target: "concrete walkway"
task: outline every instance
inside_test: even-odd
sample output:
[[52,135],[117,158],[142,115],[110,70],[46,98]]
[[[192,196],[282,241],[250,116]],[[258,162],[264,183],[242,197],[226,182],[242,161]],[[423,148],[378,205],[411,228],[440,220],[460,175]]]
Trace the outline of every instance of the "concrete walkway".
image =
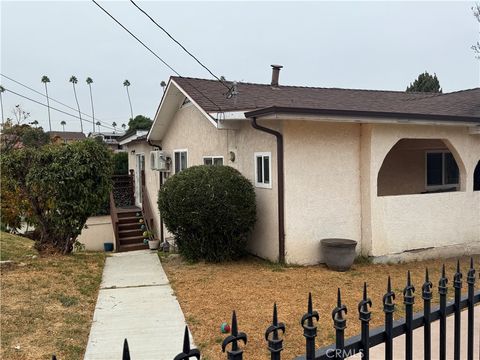
[[172,359],[182,350],[185,321],[184,316],[163,269],[156,253],[147,250],[119,253],[107,257],[84,360],[116,360],[121,359],[124,338],[127,338],[132,359]]

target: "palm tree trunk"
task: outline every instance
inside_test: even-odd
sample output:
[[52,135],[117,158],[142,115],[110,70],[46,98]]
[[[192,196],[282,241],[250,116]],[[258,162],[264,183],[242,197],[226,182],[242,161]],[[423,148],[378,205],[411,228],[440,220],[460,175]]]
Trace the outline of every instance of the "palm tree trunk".
[[49,122],[49,129],[50,133],[52,131],[51,122],[50,108],[48,92],[47,85],[46,81],[44,84],[45,85],[45,89],[47,101],[48,116]]
[[126,86],[126,89],[129,102],[131,113],[131,119],[133,119],[133,111],[130,97],[129,93],[128,86]]
[[65,131],[65,125],[62,125],[63,131],[64,133]]
[[95,132],[95,126],[94,109],[92,93],[91,84],[87,84],[89,85],[90,95],[91,102],[92,114],[92,118],[93,132]]
[[75,85],[76,84],[72,83],[73,87],[74,94],[77,105],[80,121],[81,129],[82,134],[83,132],[83,125],[81,115],[79,104],[76,92]]
[[2,92],[0,92],[0,100],[1,112],[2,120],[1,118],[2,130],[4,126],[4,116],[3,101]]

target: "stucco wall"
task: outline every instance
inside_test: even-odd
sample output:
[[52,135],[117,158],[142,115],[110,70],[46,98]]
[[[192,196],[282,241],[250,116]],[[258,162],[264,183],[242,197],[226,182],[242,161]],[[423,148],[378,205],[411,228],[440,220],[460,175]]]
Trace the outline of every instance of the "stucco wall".
[[330,123],[307,121],[285,121],[284,127],[285,155],[286,229],[286,258],[288,262],[303,264],[312,264],[321,262],[320,239],[332,237],[349,238],[359,242],[357,250],[361,249],[361,210],[360,187],[360,124]]
[[77,240],[81,243],[85,245],[85,249],[89,251],[104,251],[104,243],[113,243],[115,247],[115,241],[113,229],[111,221],[111,218],[108,214],[107,216],[96,216],[88,218],[86,223],[86,227],[82,231]]
[[[466,127],[429,126],[413,125],[379,125],[371,125],[370,143],[366,145],[371,149],[371,160],[369,164],[370,184],[370,197],[365,199],[371,209],[371,248],[369,254],[375,256],[381,256],[428,247],[451,246],[457,244],[468,244],[480,242],[480,198],[477,193],[473,191],[473,175],[474,169],[480,155],[480,137],[476,135],[470,135]],[[423,139],[442,139],[452,152],[459,167],[461,187],[459,192],[436,194],[428,194],[387,196],[381,197],[377,196],[377,176],[385,157],[392,147],[402,138]]]

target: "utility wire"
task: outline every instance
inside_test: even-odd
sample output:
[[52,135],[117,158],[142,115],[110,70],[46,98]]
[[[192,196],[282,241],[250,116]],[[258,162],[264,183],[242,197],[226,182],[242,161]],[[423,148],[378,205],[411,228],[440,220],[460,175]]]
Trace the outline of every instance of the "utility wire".
[[141,12],[146,16],[159,28],[171,39],[178,45],[190,56],[201,66],[207,71],[224,86],[230,91],[231,87],[226,84],[222,79],[217,76],[205,65],[194,55],[188,50],[177,40],[163,27],[159,24],[144,10],[132,0],[129,1]]
[[[13,94],[28,100],[40,105],[45,106],[43,107],[48,107],[48,106],[41,102],[26,96],[13,91],[4,87],[5,91],[9,92]],[[81,118],[77,116],[62,110],[58,109],[54,107],[50,106],[50,109],[61,113],[77,119],[79,119]],[[101,125],[107,128],[113,129],[113,127],[105,125]]]
[[182,78],[193,88],[201,95],[205,98],[215,106],[217,107],[220,112],[222,111],[221,107],[212,100],[190,82],[189,83],[188,79],[182,76],[171,66],[165,61],[149,47],[141,40],[129,30],[104,8],[100,4],[94,0],[91,1],[96,5],[129,34],[136,40],[152,54],[167,67],[172,71],[178,76]]
[[[48,97],[43,93],[39,91],[38,91],[33,88],[26,85],[8,76],[1,73],[0,72],[0,76],[4,77],[9,80],[30,90],[44,97]],[[48,98],[53,101],[74,111],[78,112],[78,109],[75,108],[68,105],[49,96]],[[97,118],[94,119],[98,121],[102,124],[109,124],[105,121],[103,121]],[[81,114],[93,119],[91,115],[81,112]],[[103,125],[101,126],[109,127],[113,129],[110,125]]]

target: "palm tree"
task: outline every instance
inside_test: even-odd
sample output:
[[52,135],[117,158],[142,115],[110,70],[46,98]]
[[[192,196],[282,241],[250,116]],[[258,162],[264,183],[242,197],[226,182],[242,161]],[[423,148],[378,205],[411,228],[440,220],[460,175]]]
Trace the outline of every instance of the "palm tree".
[[126,126],[126,124],[122,123],[121,127],[122,127],[125,132]]
[[30,123],[30,124],[35,126],[37,129],[39,122],[36,120],[35,120]]
[[1,110],[1,114],[2,120],[1,118],[2,129],[4,125],[4,116],[3,103],[3,99],[2,95],[5,90],[5,88],[4,87],[0,85],[0,102]]
[[129,86],[131,85],[129,81],[130,80],[125,80],[123,83],[123,84],[126,88],[126,90],[129,102],[131,113],[131,117],[133,120],[133,111],[130,97],[129,92]]
[[70,83],[72,83],[74,94],[77,105],[79,116],[81,128],[81,132],[83,133],[83,124],[81,116],[81,113],[77,96],[76,91],[75,84],[79,83],[77,79],[73,74],[69,80]]
[[116,131],[117,123],[116,122],[112,122],[112,125],[114,129],[114,133]]
[[93,99],[92,95],[92,91],[91,84],[93,83],[93,79],[91,77],[87,77],[86,80],[86,82],[89,87],[91,103],[92,113],[92,118],[93,132],[95,132],[95,127],[94,110]]
[[50,81],[49,77],[45,75],[41,77],[41,82],[44,83],[46,96],[47,100],[48,117],[49,123],[49,131],[52,131],[51,122],[50,108],[48,92],[47,85]]
[[63,131],[64,133],[65,131],[65,129],[66,121],[62,120],[60,124],[62,125]]
[[100,134],[100,125],[101,125],[100,121],[97,121],[96,124],[98,127],[98,131]]
[[160,84],[163,90],[164,93],[166,89],[166,85],[165,81],[161,81],[161,83]]

